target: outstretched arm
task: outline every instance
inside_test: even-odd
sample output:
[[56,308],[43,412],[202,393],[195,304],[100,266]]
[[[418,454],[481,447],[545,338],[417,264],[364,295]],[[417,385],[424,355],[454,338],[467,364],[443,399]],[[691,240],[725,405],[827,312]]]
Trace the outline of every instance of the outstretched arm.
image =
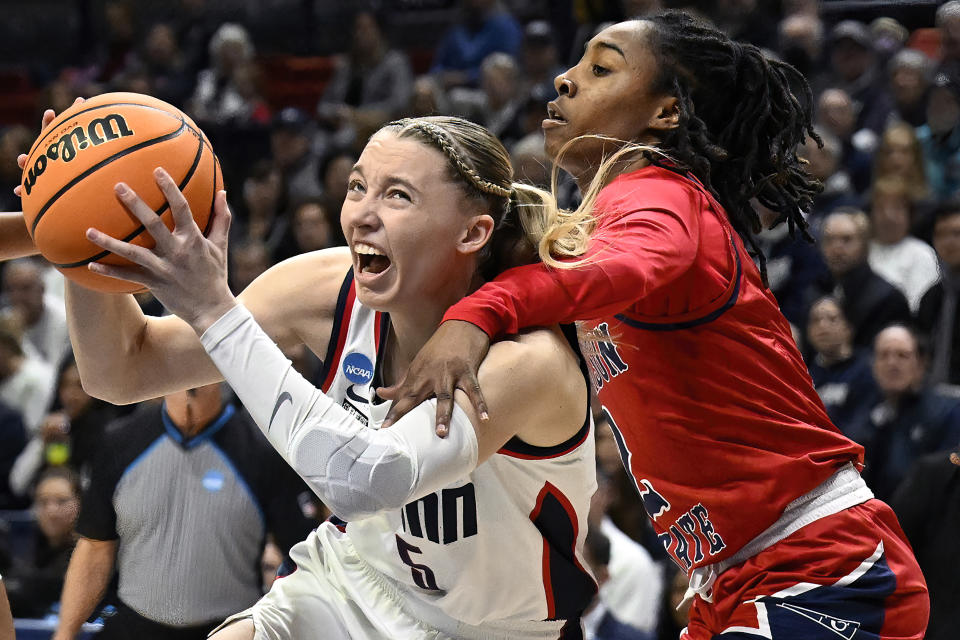
[[4,261],[37,254],[38,252],[28,232],[21,212],[5,212],[0,214],[0,261]]

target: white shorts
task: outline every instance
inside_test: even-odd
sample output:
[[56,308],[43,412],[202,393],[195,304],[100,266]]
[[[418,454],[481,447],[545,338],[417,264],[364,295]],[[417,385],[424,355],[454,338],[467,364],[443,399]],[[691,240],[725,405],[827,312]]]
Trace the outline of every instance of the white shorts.
[[324,524],[291,549],[290,556],[298,567],[293,573],[275,581],[270,591],[249,609],[227,618],[211,635],[236,621],[252,618],[255,630],[255,640],[312,640],[323,639],[386,640],[545,640],[558,638],[563,622],[486,622],[481,626],[467,625],[450,617],[436,607],[425,603],[411,593],[404,593],[397,585],[375,570],[358,556],[348,536],[329,524]]

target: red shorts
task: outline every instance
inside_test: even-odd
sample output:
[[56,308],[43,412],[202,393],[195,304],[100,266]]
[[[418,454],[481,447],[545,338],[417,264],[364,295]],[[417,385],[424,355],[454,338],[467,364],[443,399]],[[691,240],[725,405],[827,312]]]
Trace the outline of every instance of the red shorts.
[[775,640],[923,640],[929,615],[929,600],[925,580],[892,510],[883,502],[871,500],[812,523],[739,565],[727,570],[719,576],[713,587],[713,604],[696,597],[688,625],[680,640],[756,640],[760,638]]

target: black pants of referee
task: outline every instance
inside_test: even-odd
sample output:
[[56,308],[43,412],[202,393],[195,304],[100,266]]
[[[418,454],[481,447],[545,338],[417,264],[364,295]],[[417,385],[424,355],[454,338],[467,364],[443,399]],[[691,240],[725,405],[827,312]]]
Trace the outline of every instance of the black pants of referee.
[[102,631],[96,636],[97,640],[202,640],[206,638],[208,633],[223,621],[221,620],[212,621],[199,625],[184,627],[175,627],[159,623],[146,618],[121,602],[117,602],[115,615],[105,619]]

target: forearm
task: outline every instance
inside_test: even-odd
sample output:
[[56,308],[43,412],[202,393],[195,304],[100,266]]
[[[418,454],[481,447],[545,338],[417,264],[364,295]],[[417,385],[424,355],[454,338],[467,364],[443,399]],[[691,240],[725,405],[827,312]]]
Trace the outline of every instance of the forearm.
[[67,571],[62,595],[59,622],[53,640],[66,640],[74,638],[80,630],[84,622],[88,619],[104,596],[113,572],[117,541],[101,541],[81,538],[78,542],[70,561]]
[[380,430],[364,427],[344,409],[298,374],[279,349],[243,307],[237,306],[212,325],[201,337],[204,347],[273,446],[318,495],[341,517],[348,519],[367,517],[383,510],[398,508],[410,500],[421,497],[468,473],[477,464],[478,446],[476,431],[461,409],[454,414],[460,423],[447,439],[434,438],[434,410],[431,404],[421,405],[389,429]]
[[0,260],[9,260],[38,253],[25,225],[23,214],[19,212],[5,212],[0,214]]
[[209,384],[221,379],[216,369],[206,356],[194,333],[185,323],[174,317],[154,318],[145,316],[132,295],[104,294],[85,289],[68,281],[66,289],[66,304],[71,341],[83,385],[89,394],[116,404],[127,404],[168,394],[175,391]]

